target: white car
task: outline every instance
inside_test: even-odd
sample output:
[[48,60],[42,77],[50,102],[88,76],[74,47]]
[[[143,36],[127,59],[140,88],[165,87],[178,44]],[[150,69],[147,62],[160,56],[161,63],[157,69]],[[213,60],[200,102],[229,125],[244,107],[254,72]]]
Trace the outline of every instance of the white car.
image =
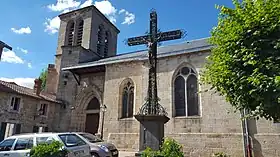
[[50,143],[53,141],[59,141],[63,143],[64,144],[64,148],[68,150],[69,152],[68,157],[91,157],[90,152],[90,147],[85,141],[75,134],[73,133],[32,133],[28,134],[24,134],[14,135],[7,138],[0,143],[0,157],[26,157],[30,156],[30,151],[32,147],[45,142]]
[[112,143],[104,142],[103,140],[96,136],[89,133],[81,132],[77,132],[76,134],[89,144],[91,149],[91,153],[92,157],[118,157],[119,155],[119,153],[116,147]]

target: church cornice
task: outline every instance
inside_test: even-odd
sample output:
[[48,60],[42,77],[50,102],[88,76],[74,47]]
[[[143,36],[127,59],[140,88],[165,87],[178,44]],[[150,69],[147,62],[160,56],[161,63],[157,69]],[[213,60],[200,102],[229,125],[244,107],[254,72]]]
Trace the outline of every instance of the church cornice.
[[90,6],[86,7],[75,10],[65,13],[61,14],[58,16],[62,21],[66,19],[71,19],[69,18],[76,17],[78,15],[80,15],[88,12],[92,10],[94,6]]

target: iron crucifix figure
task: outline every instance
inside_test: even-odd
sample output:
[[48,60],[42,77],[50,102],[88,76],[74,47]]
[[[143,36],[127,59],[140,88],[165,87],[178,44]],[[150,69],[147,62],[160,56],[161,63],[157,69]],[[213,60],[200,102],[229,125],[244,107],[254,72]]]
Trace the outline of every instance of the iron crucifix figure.
[[138,45],[147,44],[149,49],[148,51],[149,67],[149,74],[148,91],[146,101],[145,103],[140,110],[139,114],[144,115],[153,115],[166,114],[166,113],[162,106],[158,103],[159,99],[157,93],[157,48],[158,42],[166,41],[171,40],[183,38],[182,37],[183,34],[181,30],[177,30],[166,32],[158,32],[157,23],[157,15],[156,11],[152,10],[150,14],[150,30],[148,35],[130,38],[128,39],[127,44],[130,46]]

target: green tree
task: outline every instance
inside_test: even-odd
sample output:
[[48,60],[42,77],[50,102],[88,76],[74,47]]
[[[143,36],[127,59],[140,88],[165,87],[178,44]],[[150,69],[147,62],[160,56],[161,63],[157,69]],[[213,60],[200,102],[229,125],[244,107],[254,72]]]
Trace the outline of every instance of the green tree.
[[39,77],[42,81],[42,86],[41,87],[43,91],[46,87],[47,71],[47,69],[43,69],[41,72]]
[[210,43],[213,44],[213,48],[202,73],[202,82],[208,84],[219,93],[227,98],[225,99],[238,110],[246,108],[250,110],[249,116],[253,116],[257,118],[265,118],[271,120],[278,120],[280,117],[280,33],[280,0],[244,0],[240,2],[237,0],[232,0],[235,6],[233,9],[222,6],[216,7],[221,10],[218,20],[218,25],[211,31]]

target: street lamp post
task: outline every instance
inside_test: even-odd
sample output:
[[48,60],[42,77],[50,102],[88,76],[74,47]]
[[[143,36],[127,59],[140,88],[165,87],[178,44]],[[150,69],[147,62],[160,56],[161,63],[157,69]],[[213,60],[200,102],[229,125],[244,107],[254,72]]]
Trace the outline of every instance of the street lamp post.
[[101,139],[103,139],[103,136],[104,124],[105,112],[107,111],[107,107],[104,103],[104,106],[103,104],[101,108],[102,114],[102,118],[101,131]]
[[1,41],[0,42],[0,59],[1,61],[2,52],[4,48],[6,48],[10,50],[12,50],[12,47],[11,47],[5,43]]

